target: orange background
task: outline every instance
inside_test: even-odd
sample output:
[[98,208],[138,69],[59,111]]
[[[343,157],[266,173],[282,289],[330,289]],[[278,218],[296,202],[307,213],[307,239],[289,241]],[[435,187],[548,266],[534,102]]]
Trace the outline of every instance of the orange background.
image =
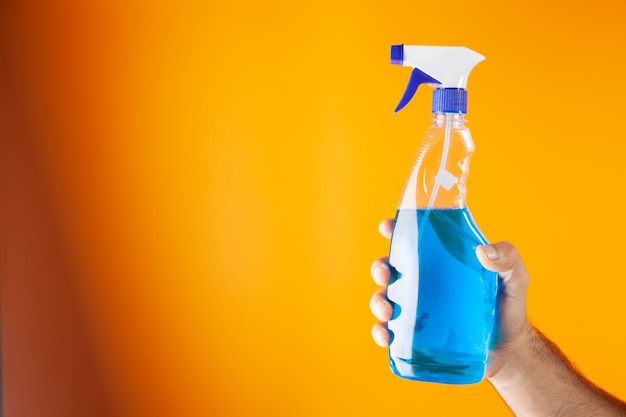
[[398,2],[340,1],[293,2],[272,0],[265,2],[223,1],[195,2],[4,2],[0,7],[0,264],[4,408],[6,416],[240,416],[511,415],[488,382],[462,388],[404,381],[390,374],[385,351],[372,343],[369,297],[376,289],[368,274],[372,260],[387,253],[388,244],[375,230],[380,219],[392,216],[417,145],[429,124],[430,93],[425,87],[398,116],[392,112],[404,89],[410,70],[388,64],[391,43],[465,45],[487,56],[470,77],[469,123],[478,149],[471,165],[468,202],[476,221],[490,241],[510,240],[518,246],[530,271],[529,311],[533,321],[555,340],[587,376],[611,392],[626,398],[623,376],[625,278],[621,267],[626,229],[623,213],[626,94],[623,77],[626,72],[626,4],[622,0],[501,2],[495,1]]

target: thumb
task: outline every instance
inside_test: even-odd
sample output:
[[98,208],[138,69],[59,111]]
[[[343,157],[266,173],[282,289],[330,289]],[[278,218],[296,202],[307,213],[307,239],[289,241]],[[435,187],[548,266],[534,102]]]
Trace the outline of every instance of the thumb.
[[494,244],[479,246],[476,250],[476,254],[483,267],[491,271],[499,273],[504,288],[502,289],[505,294],[510,297],[524,302],[527,288],[528,288],[529,276],[524,264],[515,246],[508,242],[499,242]]
[[497,327],[494,332],[493,344],[490,348],[489,360],[486,372],[492,377],[497,374],[504,364],[511,361],[510,346],[521,346],[525,349],[526,343],[515,342],[523,339],[531,328],[528,321],[526,309],[526,292],[529,281],[529,275],[517,250],[510,242],[499,242],[493,244],[476,247],[476,254],[483,267],[499,274],[501,286],[498,291],[498,314],[496,319]]

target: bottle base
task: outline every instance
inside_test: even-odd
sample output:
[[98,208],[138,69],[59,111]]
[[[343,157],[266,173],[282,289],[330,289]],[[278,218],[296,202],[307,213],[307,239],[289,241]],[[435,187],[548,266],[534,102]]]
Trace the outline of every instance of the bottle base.
[[484,377],[485,368],[485,364],[481,362],[466,363],[460,364],[451,364],[438,362],[434,360],[408,361],[404,359],[390,357],[390,367],[394,374],[404,379],[445,384],[464,385],[475,384],[482,381]]

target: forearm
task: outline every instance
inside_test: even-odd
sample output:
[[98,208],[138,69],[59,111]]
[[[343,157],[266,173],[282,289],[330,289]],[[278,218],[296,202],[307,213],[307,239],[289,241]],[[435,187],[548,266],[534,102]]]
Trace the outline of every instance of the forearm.
[[506,360],[503,365],[489,380],[516,416],[522,417],[539,416],[626,416],[626,405],[606,392],[598,388],[576,371],[556,345],[542,335],[539,331],[529,328],[522,340],[518,340],[517,344],[503,347],[496,355],[506,355]]

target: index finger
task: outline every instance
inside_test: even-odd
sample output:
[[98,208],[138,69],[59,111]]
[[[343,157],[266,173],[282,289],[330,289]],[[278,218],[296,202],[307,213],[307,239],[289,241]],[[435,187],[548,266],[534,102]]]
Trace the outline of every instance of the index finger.
[[382,221],[379,225],[378,229],[382,236],[389,239],[391,238],[394,225],[394,219],[387,219]]

